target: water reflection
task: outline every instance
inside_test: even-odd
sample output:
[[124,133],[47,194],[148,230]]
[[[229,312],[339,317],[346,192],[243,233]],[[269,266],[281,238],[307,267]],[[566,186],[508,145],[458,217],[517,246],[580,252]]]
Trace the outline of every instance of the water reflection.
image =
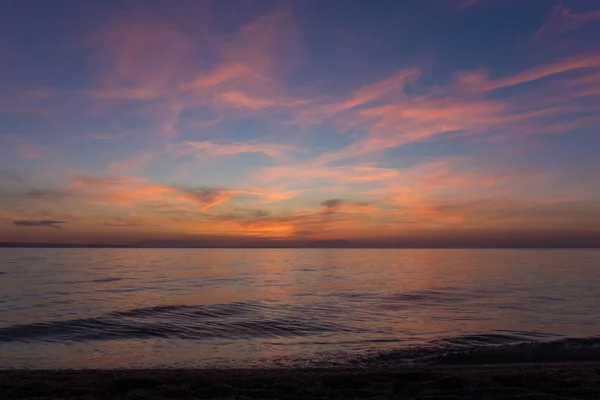
[[286,356],[302,357],[319,352],[361,352],[421,344],[445,338],[512,332],[518,338],[588,337],[600,334],[596,301],[600,296],[600,251],[417,250],[145,249],[4,249],[0,251],[0,279],[3,289],[0,298],[0,343],[5,365],[15,365],[35,360],[49,367],[67,361],[85,366],[121,366],[220,362]]

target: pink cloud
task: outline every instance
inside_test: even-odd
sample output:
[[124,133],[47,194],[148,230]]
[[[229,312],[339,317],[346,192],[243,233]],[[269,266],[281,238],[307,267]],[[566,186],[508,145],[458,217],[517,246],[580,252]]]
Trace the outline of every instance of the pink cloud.
[[[139,6],[133,16],[114,18],[88,39],[87,43],[94,49],[99,79],[97,88],[87,93],[87,97],[98,101],[93,107],[97,113],[103,113],[119,101],[147,102],[143,107],[137,106],[135,113],[142,114],[156,121],[153,132],[167,139],[175,139],[178,135],[179,116],[183,111],[203,108],[219,110],[228,109],[231,115],[250,111],[254,112],[273,107],[294,107],[297,100],[285,97],[283,78],[289,65],[287,60],[293,59],[297,50],[295,26],[289,13],[277,12],[258,18],[229,35],[197,35],[193,41],[188,31],[184,32],[181,26],[174,25],[161,16]],[[195,57],[201,53],[212,54],[209,58],[200,63]]]
[[280,100],[283,84],[282,79],[288,66],[288,61],[296,58],[293,54],[297,52],[296,28],[289,13],[277,12],[259,18],[242,27],[233,34],[228,36],[214,37],[209,44],[220,58],[213,68],[195,73],[192,78],[180,85],[180,89],[191,102],[201,101],[216,107],[223,103],[255,109],[270,107]]
[[101,90],[93,95],[103,98],[146,99],[157,95],[163,90],[169,88],[182,70],[184,60],[194,49],[194,43],[180,31],[169,26],[157,16],[146,14],[142,18],[140,13],[135,19],[127,18],[116,18],[105,25],[102,30],[89,38],[86,42],[95,50],[96,58],[96,63],[100,76]]
[[589,23],[596,22],[600,22],[600,10],[590,11],[578,14],[573,12],[572,10],[561,5],[556,5],[548,19],[538,30],[533,36],[534,40],[558,36],[577,29]]
[[317,158],[316,160],[298,164],[277,166],[266,168],[256,174],[256,178],[266,182],[283,181],[288,180],[292,175],[294,178],[293,183],[296,184],[300,182],[321,181],[335,182],[345,184],[371,182],[377,182],[396,177],[399,173],[398,169],[390,168],[381,168],[368,165],[363,165],[339,166],[335,167],[327,166]]
[[248,66],[242,63],[232,62],[233,63],[219,66],[215,69],[207,73],[196,76],[191,82],[185,83],[182,87],[183,90],[190,90],[192,89],[201,90],[218,86],[245,76],[252,74],[252,72]]
[[154,205],[160,208],[179,208],[206,212],[211,208],[227,201],[241,192],[235,190],[207,189],[184,189],[169,185],[153,183],[139,177],[114,177],[104,178],[73,176],[71,179],[73,192],[85,199],[89,199],[91,204],[107,206],[113,206],[136,207],[142,205]]
[[246,94],[242,92],[233,91],[229,91],[220,94],[220,98],[231,105],[244,108],[248,108],[253,110],[257,110],[277,106],[282,104],[275,99],[251,97]]
[[508,77],[491,79],[487,77],[487,72],[483,70],[479,70],[460,73],[458,76],[458,82],[462,90],[465,90],[476,93],[481,93],[498,89],[535,81],[555,75],[561,74],[566,72],[591,68],[600,68],[600,55],[596,54],[587,54],[567,58],[559,60],[537,67],[531,68]]
[[218,143],[210,141],[195,142],[191,141],[187,141],[179,144],[180,151],[184,154],[196,154],[200,157],[209,157],[240,154],[247,153],[262,153],[271,157],[280,158],[288,154],[300,151],[297,147],[283,144],[256,142],[240,142]]
[[408,69],[399,71],[392,76],[371,84],[366,85],[360,88],[352,94],[350,99],[341,103],[332,105],[328,112],[337,112],[365,105],[375,100],[381,100],[390,96],[395,97],[405,97],[404,90],[407,85],[413,82],[421,76],[420,70],[416,69]]
[[[313,107],[322,119],[335,119],[338,110],[349,110],[343,115],[342,127],[362,127],[367,133],[346,147],[318,157],[315,162],[325,164],[340,160],[366,156],[367,154],[401,146],[411,142],[427,140],[435,136],[449,132],[461,132],[465,134],[482,134],[492,130],[517,130],[530,129],[543,123],[542,118],[575,112],[573,106],[560,101],[550,103],[551,96],[536,93],[537,101],[525,100],[526,93],[520,93],[501,100],[490,100],[482,97],[486,92],[501,88],[539,80],[556,75],[564,81],[565,89],[551,88],[561,101],[566,96],[596,95],[599,91],[595,77],[584,87],[576,87],[559,75],[565,72],[600,68],[600,58],[595,53],[567,58],[537,67],[503,78],[490,79],[484,71],[474,71],[460,75],[455,86],[436,88],[418,96],[408,96],[403,89],[403,84],[418,76],[417,72],[406,72],[398,74],[405,80],[383,80],[381,85],[377,84],[367,85],[368,90],[359,90],[347,100]],[[307,115],[310,120],[312,116],[301,109],[297,115]],[[545,121],[545,126],[552,130],[552,125]],[[400,82],[396,86],[389,82]],[[542,128],[538,133],[545,133]]]
[[121,160],[112,162],[108,166],[106,171],[110,174],[121,174],[125,173],[138,172],[145,167],[156,158],[157,154],[151,151],[142,151],[134,154]]
[[298,49],[298,34],[296,26],[289,12],[274,12],[259,18],[243,27],[232,37],[221,42],[219,47],[224,60],[234,63],[243,63],[254,73],[265,78],[269,78],[281,75],[290,64],[296,60]]
[[421,75],[419,68],[399,70],[393,75],[380,81],[364,85],[351,93],[348,97],[334,101],[327,99],[321,98],[316,101],[298,101],[295,105],[297,109],[295,111],[295,122],[301,125],[309,125],[319,123],[332,118],[339,117],[343,121],[349,112],[354,112],[363,108],[376,101],[380,102],[384,100],[388,102],[404,98],[407,98],[404,91],[407,85],[415,82]]

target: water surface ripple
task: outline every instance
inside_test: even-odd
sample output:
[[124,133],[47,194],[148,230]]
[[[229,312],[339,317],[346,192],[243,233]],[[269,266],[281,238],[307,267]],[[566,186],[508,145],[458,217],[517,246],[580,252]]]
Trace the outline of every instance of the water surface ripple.
[[0,367],[89,368],[210,366],[379,365],[414,363],[443,364],[549,361],[600,360],[600,251],[542,250],[318,250],[252,249],[0,249]]

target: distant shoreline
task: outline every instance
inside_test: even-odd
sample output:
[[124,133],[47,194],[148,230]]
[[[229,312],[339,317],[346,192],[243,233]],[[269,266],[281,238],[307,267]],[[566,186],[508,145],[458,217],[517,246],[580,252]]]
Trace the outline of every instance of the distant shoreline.
[[539,399],[600,398],[600,364],[570,364],[526,364],[482,366],[404,367],[382,369],[249,369],[245,370],[183,369],[112,370],[0,370],[0,398],[15,399],[46,398],[60,399],[67,398],[91,399],[96,398],[206,398],[214,399],[261,398],[310,399],[350,398],[455,399],[485,399],[490,400],[516,398]]
[[567,246],[374,246],[356,245],[338,246],[318,245],[296,246],[254,245],[243,246],[185,245],[160,245],[112,244],[76,244],[42,243],[6,242],[0,242],[0,248],[55,248],[78,249],[111,249],[115,248],[120,249],[293,249],[373,249],[377,250],[396,249],[431,249],[450,250],[452,249],[473,250],[514,249],[533,250],[594,250],[600,249],[600,244],[597,246],[577,246],[573,245]]

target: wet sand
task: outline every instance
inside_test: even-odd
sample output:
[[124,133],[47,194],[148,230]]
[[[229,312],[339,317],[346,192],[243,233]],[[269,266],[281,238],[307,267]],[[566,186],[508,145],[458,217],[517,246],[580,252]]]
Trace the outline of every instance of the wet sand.
[[391,369],[320,369],[216,370],[194,369],[140,370],[83,370],[63,371],[13,370],[0,371],[0,399],[153,399],[176,398],[221,399],[383,399],[498,399],[600,399],[600,364],[568,364],[481,366],[408,367]]

